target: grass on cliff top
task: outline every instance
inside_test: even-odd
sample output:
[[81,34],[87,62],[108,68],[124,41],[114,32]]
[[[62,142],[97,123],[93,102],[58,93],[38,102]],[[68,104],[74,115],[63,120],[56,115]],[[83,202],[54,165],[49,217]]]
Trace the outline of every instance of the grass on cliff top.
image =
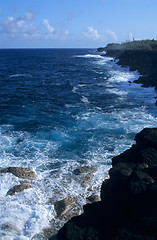
[[155,39],[151,40],[138,40],[128,41],[120,44],[118,43],[111,43],[107,45],[104,49],[106,51],[112,51],[117,50],[121,51],[130,50],[134,50],[151,51],[157,51],[157,40],[153,40]]

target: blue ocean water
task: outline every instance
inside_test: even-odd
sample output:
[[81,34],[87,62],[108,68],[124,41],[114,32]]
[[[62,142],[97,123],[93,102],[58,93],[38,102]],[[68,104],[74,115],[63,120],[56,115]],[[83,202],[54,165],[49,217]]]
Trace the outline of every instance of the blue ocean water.
[[[129,148],[137,132],[146,127],[155,127],[157,123],[157,113],[155,103],[156,92],[153,88],[142,88],[139,84],[130,83],[140,75],[136,72],[131,72],[126,68],[119,67],[110,57],[102,57],[93,49],[6,49],[0,51],[0,167],[14,166],[19,167],[29,167],[37,173],[37,179],[31,183],[33,187],[13,196],[5,195],[10,188],[20,183],[20,179],[8,173],[0,175],[0,240],[14,240],[47,239],[36,234],[40,233],[42,229],[49,226],[49,223],[53,218],[55,229],[64,223],[57,219],[53,203],[69,195],[75,197],[76,201],[75,210],[86,203],[86,198],[93,193],[99,193],[102,180],[107,177],[111,162],[111,158]],[[81,186],[81,176],[76,176],[73,171],[77,168],[85,165],[96,166],[97,170],[92,179],[87,186]]]

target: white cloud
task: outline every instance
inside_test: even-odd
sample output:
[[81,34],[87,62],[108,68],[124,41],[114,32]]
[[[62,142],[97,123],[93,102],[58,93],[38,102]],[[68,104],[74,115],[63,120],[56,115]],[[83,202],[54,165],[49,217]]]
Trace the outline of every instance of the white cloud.
[[14,20],[14,18],[12,17],[8,17],[8,19],[10,22]]
[[54,40],[58,40],[56,39],[63,41],[61,40],[66,40],[69,34],[69,31],[68,30],[62,31],[60,30],[62,29],[56,29],[52,26],[49,23],[48,19],[42,19],[42,23],[46,28],[47,32],[45,34],[44,32],[42,38],[47,39]]
[[68,37],[69,33],[68,30],[59,29],[55,29],[52,25],[51,26],[48,19],[43,19],[41,20],[41,24],[35,25],[33,21],[32,20],[33,16],[32,12],[27,11],[23,17],[15,17],[9,16],[4,22],[0,22],[0,36],[10,38],[31,39],[54,40],[58,39],[59,40],[64,40]]
[[18,34],[22,33],[27,32],[29,27],[28,26],[25,21],[25,20],[19,18],[9,17],[8,18],[5,22],[1,24],[1,30],[2,34]]
[[117,37],[116,33],[110,30],[111,29],[106,29],[105,32],[111,39],[112,40],[117,40],[118,37]]
[[101,38],[101,34],[100,36],[97,30],[98,29],[95,29],[91,26],[89,27],[88,28],[84,33],[84,36],[88,39],[93,40],[97,40]]
[[26,37],[33,35],[37,30],[37,28],[31,23],[29,22],[28,24],[28,20],[31,20],[33,16],[34,15],[30,12],[26,12],[24,16],[22,17],[16,17],[9,16],[5,21],[0,23],[0,32],[2,36],[12,37],[23,37],[28,36]]
[[46,19],[42,19],[42,22],[45,26],[49,33],[53,33],[54,31],[54,27],[50,25],[48,20]]

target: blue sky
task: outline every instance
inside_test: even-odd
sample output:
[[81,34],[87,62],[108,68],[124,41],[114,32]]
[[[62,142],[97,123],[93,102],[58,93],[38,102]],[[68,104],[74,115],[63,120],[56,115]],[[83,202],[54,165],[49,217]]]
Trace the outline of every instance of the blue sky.
[[71,48],[96,48],[100,46],[104,46],[110,42],[122,42],[127,40],[138,39],[157,39],[157,0],[1,0],[0,5],[0,48]]

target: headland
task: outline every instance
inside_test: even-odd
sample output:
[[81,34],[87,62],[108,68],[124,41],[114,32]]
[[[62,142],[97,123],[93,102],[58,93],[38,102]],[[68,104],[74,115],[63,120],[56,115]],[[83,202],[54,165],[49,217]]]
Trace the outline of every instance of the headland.
[[143,87],[155,87],[157,90],[157,41],[155,40],[143,40],[139,41],[133,40],[135,41],[126,42],[121,44],[115,43],[108,44],[106,47],[98,48],[97,51],[100,52],[104,52],[105,50],[105,56],[109,56],[118,59],[117,64],[125,67],[129,65],[130,71],[134,71],[138,70],[138,71],[142,76],[139,77],[139,79],[134,81],[134,82],[142,84]]

